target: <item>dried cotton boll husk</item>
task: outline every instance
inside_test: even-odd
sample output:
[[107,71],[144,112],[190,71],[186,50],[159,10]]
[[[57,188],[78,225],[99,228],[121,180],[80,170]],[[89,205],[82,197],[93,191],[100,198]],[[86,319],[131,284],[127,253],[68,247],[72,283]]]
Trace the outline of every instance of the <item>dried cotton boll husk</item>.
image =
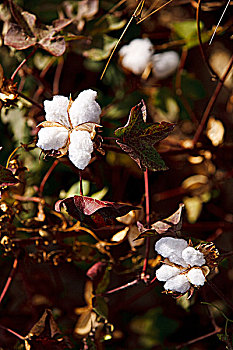
[[[212,53],[210,56],[210,64],[218,75],[220,78],[224,74],[229,64],[231,57],[231,52],[225,48],[222,44],[218,43],[217,43],[214,48]],[[231,71],[224,82],[224,85],[228,87],[226,88],[232,89],[233,87],[233,68]]]
[[164,79],[168,77],[174,73],[178,67],[180,59],[180,58],[177,52],[173,51],[166,51],[168,52],[160,53],[156,54],[152,56],[153,73],[156,78],[160,80],[160,79]]
[[141,75],[144,71],[149,63],[150,63],[153,53],[153,45],[149,39],[147,38],[143,38],[145,39],[135,39],[128,44],[129,45],[125,45],[119,50],[119,54],[121,58],[121,62],[122,66],[137,75]]
[[210,117],[208,121],[207,128],[207,133],[206,131],[207,136],[210,140],[212,142],[213,146],[219,146],[223,141],[223,139],[225,131],[224,127],[221,121],[214,118],[215,117]]

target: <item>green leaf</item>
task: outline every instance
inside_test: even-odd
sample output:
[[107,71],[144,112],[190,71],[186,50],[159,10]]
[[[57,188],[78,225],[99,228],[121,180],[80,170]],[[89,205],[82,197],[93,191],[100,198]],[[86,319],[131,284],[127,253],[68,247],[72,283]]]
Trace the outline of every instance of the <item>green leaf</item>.
[[[178,39],[185,40],[186,44],[184,45],[189,49],[193,47],[198,45],[199,43],[197,32],[197,25],[196,20],[186,20],[188,21],[179,22],[175,22],[172,24],[174,32],[178,38]],[[203,32],[202,35],[202,41],[203,43],[209,40],[210,36],[207,32]],[[200,22],[200,29],[203,30],[204,26],[202,22]]]
[[127,123],[124,127],[119,128],[115,131],[115,135],[120,139],[116,141],[123,150],[128,153],[131,158],[135,160],[135,161],[144,172],[147,168],[154,171],[162,170],[166,170],[167,168],[164,162],[154,147],[154,144],[161,140],[165,138],[174,130],[175,124],[165,122],[159,123],[146,123],[146,107],[143,99],[139,104],[132,108],[130,114],[129,119]]
[[115,38],[111,37],[107,35],[104,35],[103,38],[103,48],[93,48],[83,53],[85,57],[87,57],[92,60],[96,61],[100,61],[104,60],[109,57],[110,54],[112,50],[116,44],[118,40]]

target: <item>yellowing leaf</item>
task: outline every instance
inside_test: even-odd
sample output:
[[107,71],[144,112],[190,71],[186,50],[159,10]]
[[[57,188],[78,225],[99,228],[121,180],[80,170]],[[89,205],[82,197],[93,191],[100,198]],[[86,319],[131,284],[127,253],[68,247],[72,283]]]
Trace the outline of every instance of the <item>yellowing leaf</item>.
[[197,220],[201,212],[202,208],[202,200],[197,196],[193,196],[195,197],[185,197],[183,200],[186,210],[187,218],[190,223],[195,223]]
[[214,118],[215,117],[210,117],[208,121],[207,128],[207,136],[211,141],[214,147],[215,146],[219,146],[223,141],[223,139],[225,131],[224,127],[221,121]]

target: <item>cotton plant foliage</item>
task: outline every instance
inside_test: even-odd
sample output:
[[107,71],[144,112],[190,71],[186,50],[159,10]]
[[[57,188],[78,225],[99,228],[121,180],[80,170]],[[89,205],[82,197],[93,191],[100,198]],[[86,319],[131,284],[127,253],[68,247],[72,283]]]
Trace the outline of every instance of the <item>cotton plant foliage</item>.
[[121,63],[123,67],[133,72],[134,74],[139,75],[143,73],[147,66],[151,61],[151,60],[153,53],[153,45],[149,39],[147,38],[143,38],[145,39],[136,39],[132,40],[129,44],[124,46],[120,49],[119,54],[122,60]]
[[89,164],[93,150],[93,140],[95,136],[95,128],[99,126],[100,120],[101,109],[99,105],[95,100],[97,96],[97,92],[90,89],[81,92],[74,101],[70,100],[66,97],[58,95],[54,96],[52,101],[44,100],[45,118],[47,120],[38,125],[42,128],[38,133],[38,139],[37,146],[46,151],[57,151],[57,156],[62,156],[68,153],[68,156],[71,161],[77,168],[82,170]]
[[206,263],[206,259],[204,253],[199,250],[192,247],[183,239],[179,239],[170,237],[164,237],[155,243],[155,251],[165,258],[163,265],[156,271],[156,276],[159,281],[165,282],[164,287],[166,291],[181,293],[182,294],[188,291],[192,286],[197,287],[203,286],[205,282],[205,277],[210,271]]

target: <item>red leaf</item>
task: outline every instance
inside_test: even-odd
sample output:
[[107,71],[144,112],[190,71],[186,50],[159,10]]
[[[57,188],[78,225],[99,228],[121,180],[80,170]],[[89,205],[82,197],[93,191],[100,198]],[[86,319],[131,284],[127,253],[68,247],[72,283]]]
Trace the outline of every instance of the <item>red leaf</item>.
[[96,228],[102,227],[107,225],[108,226],[115,224],[115,219],[126,214],[134,209],[141,209],[127,204],[103,201],[84,196],[73,196],[57,202],[55,206],[56,211],[60,211],[61,205],[65,205],[66,210],[70,215],[76,219]]

